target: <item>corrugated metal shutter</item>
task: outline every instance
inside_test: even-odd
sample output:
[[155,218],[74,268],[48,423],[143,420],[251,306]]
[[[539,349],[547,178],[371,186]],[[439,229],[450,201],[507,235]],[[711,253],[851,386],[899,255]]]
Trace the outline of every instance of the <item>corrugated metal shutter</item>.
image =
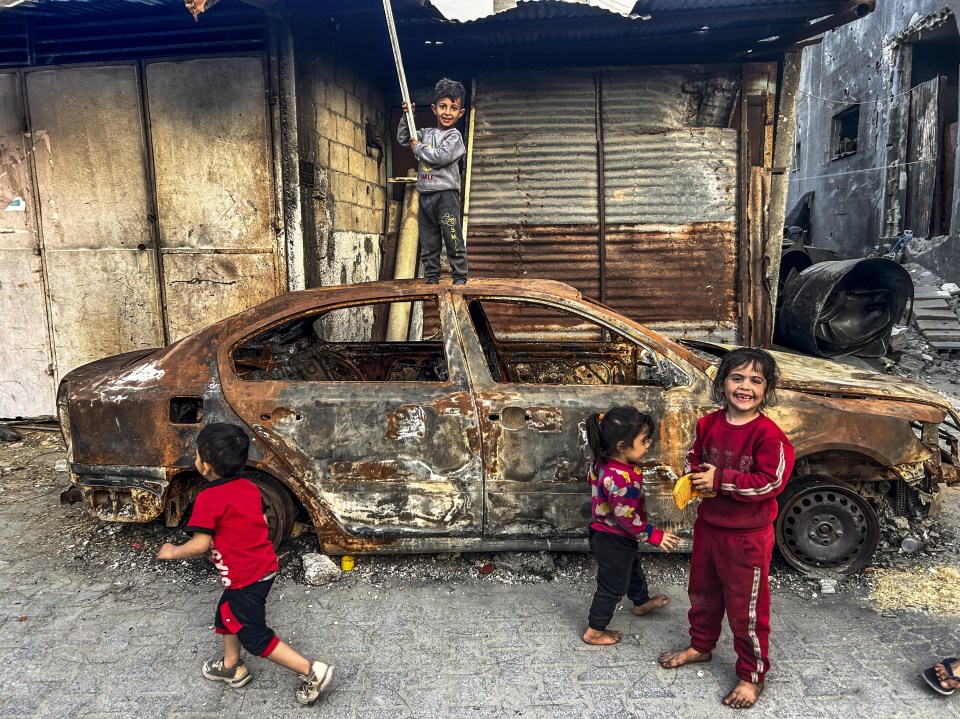
[[596,114],[595,76],[592,72],[563,71],[555,73],[532,72],[489,75],[477,82],[473,157],[468,234],[470,271],[473,276],[547,278],[568,282],[595,297],[599,291]]
[[477,78],[468,232],[472,276],[542,277],[568,282],[590,296],[599,297],[601,269],[597,148],[597,92],[600,87],[604,180],[605,302],[644,323],[665,324],[692,335],[709,333],[735,336],[736,306],[738,131],[731,128],[739,94],[739,66],[681,66],[594,72],[552,71],[485,75]]
[[726,328],[731,333],[736,319],[735,293],[737,244],[736,207],[738,131],[729,128],[739,90],[739,68],[661,67],[650,73],[612,72],[603,78],[603,100],[607,303],[645,323],[675,323],[685,330]]

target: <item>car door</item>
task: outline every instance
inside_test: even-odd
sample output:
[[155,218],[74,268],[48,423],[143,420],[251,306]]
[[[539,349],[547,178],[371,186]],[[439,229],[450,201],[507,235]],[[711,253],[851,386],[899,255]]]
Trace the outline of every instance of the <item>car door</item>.
[[659,526],[677,529],[692,524],[692,513],[678,511],[672,501],[672,487],[692,437],[705,387],[704,380],[656,350],[601,320],[588,306],[565,306],[555,301],[503,296],[466,296],[455,300],[477,404],[483,440],[485,520],[485,538],[560,538],[584,536],[591,520],[590,493],[586,478],[592,456],[586,442],[585,419],[589,414],[628,404],[652,415],[658,426],[656,438],[643,462],[650,515]]
[[[479,431],[457,333],[451,327],[449,302],[433,295],[415,297],[362,299],[340,304],[333,301],[297,316],[274,319],[232,344],[222,371],[225,397],[257,434],[290,462],[307,504],[318,502],[349,534],[363,538],[413,538],[420,536],[478,537],[482,529],[481,464],[479,454]],[[377,338],[376,328],[390,312],[408,312],[412,305],[416,320],[408,338],[396,342]]]

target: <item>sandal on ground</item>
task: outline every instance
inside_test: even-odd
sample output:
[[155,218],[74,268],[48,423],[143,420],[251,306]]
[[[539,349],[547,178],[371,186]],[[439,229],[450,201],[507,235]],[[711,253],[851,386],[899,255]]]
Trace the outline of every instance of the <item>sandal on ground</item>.
[[953,664],[960,664],[960,659],[953,657],[949,657],[942,660],[942,663],[948,675],[941,680],[937,675],[936,667],[929,667],[923,671],[922,676],[929,686],[939,693],[948,696],[954,694],[955,688],[946,689],[941,685],[941,681],[953,681],[960,682],[960,678],[954,674]]

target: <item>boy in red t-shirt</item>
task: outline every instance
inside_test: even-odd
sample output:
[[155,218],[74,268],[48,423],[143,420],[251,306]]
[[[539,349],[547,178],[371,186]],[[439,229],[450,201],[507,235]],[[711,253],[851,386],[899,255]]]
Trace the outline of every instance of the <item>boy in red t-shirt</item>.
[[256,485],[239,475],[246,464],[250,439],[239,426],[216,423],[205,426],[198,434],[195,467],[208,482],[198,493],[186,530],[193,533],[192,539],[182,545],[164,544],[157,554],[158,561],[195,557],[207,552],[219,572],[224,589],[215,614],[215,631],[223,636],[224,650],[222,659],[210,659],[203,664],[202,673],[207,679],[224,682],[231,687],[243,687],[252,677],[240,656],[241,646],[249,652],[266,658],[298,673],[302,681],[295,698],[302,704],[312,704],[327,687],[332,677],[333,666],[320,661],[309,661],[276,636],[265,622],[265,603],[278,569],[277,558],[269,538],[262,498]]

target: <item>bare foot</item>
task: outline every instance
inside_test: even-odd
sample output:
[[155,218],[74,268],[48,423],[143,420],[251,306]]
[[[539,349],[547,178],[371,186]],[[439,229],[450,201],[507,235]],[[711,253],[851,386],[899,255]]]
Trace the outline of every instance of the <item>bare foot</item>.
[[953,689],[960,688],[960,682],[952,679],[947,679],[950,675],[942,663],[938,663],[934,667],[937,676],[940,680],[940,685],[945,689]]
[[722,701],[726,705],[735,708],[748,708],[753,706],[762,692],[764,687],[763,683],[758,684],[740,680],[736,686],[728,694]]
[[712,652],[702,653],[689,646],[685,649],[673,652],[665,652],[660,656],[659,661],[662,667],[670,669],[679,667],[685,664],[710,661],[712,657]]
[[586,643],[592,645],[613,645],[619,643],[622,638],[622,632],[611,630],[596,630],[589,627],[582,636],[582,640]]
[[652,597],[646,602],[640,605],[635,605],[633,609],[633,613],[638,616],[646,615],[652,611],[667,605],[670,601],[669,597],[663,594],[659,594]]

